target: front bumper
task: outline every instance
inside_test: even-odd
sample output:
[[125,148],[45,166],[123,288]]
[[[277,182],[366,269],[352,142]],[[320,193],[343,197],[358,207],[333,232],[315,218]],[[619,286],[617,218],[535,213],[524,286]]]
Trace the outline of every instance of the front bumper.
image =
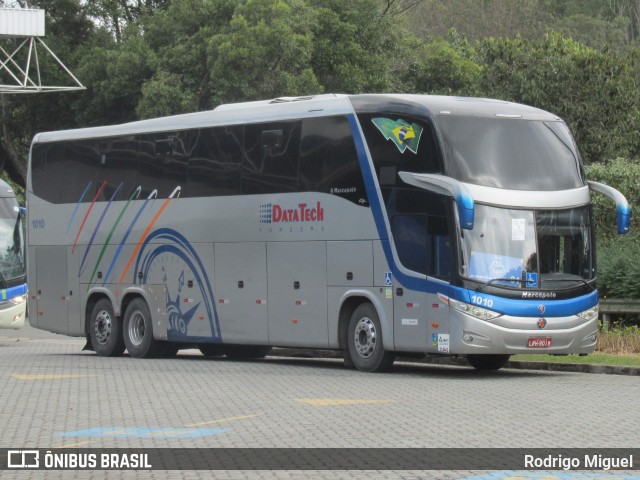
[[[451,309],[451,337],[450,354],[457,354],[589,354],[595,350],[598,328],[598,319],[596,315],[588,321],[574,315],[565,317],[545,317],[546,324],[543,329],[538,326],[539,317],[516,317],[503,315],[491,321],[480,320],[467,314]],[[550,346],[541,348],[529,346],[530,339],[550,339]],[[545,344],[546,340],[531,342],[536,345]]]

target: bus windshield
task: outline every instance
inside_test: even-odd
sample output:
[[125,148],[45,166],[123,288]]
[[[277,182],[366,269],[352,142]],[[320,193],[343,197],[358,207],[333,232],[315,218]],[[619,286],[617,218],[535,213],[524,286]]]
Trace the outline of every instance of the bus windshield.
[[584,186],[584,182],[579,157],[569,130],[562,121],[537,121],[517,119],[476,117],[462,117],[441,115],[438,121],[444,145],[447,168],[447,174],[463,182],[498,188],[516,190],[564,190]]
[[0,198],[0,284],[3,289],[18,283],[23,283],[26,272],[25,264],[22,222],[17,202],[14,198]]
[[573,287],[593,279],[595,275],[593,240],[591,234],[589,209],[585,207],[564,210],[532,211],[499,208],[483,205],[476,205],[474,230],[461,231],[462,257],[461,268],[463,277],[492,285],[528,289],[559,290]]

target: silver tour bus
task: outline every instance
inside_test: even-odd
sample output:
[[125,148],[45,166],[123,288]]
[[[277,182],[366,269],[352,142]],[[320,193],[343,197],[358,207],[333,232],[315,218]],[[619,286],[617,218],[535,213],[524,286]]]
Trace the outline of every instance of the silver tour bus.
[[555,115],[527,106],[496,100],[415,95],[319,95],[221,106],[211,111],[140,121],[127,124],[38,134],[32,142],[28,181],[28,241],[31,323],[34,327],[87,339],[87,347],[99,355],[168,356],[183,348],[198,348],[206,355],[261,357],[277,346],[342,350],[347,364],[365,372],[388,369],[397,355],[463,356],[477,369],[499,369],[516,353],[587,354],[594,350],[597,332],[598,300],[590,190],[597,190],[615,200],[619,233],[628,231],[630,210],[624,196],[609,186],[587,182],[576,145],[565,123]]

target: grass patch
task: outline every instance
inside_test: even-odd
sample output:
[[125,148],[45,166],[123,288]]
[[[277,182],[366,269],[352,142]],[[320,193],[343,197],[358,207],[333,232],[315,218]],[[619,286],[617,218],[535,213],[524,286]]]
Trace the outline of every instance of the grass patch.
[[512,356],[510,360],[517,361],[538,362],[561,363],[572,364],[570,363],[600,365],[631,366],[636,366],[640,367],[640,354],[613,354],[597,352],[586,356],[573,355],[561,356],[557,356],[542,354],[521,354]]
[[589,364],[598,365],[631,366],[640,366],[640,327],[636,325],[627,325],[621,324],[610,330],[601,330],[598,335],[597,343],[595,352],[586,356],[573,355],[561,356],[556,356],[544,354],[524,354],[511,356],[511,360],[518,361],[537,362]]
[[640,354],[640,327],[637,325],[627,325],[621,324],[610,330],[602,330],[599,332],[596,346],[596,352],[601,353],[606,353],[620,355],[636,355]]

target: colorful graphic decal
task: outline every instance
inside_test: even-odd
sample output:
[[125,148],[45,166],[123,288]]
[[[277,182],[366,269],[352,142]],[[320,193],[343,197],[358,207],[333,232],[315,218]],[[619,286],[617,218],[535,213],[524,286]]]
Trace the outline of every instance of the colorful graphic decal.
[[148,236],[151,230],[157,221],[164,211],[171,200],[175,197],[175,198],[179,197],[181,187],[177,186],[174,190],[170,195],[163,203],[162,205],[151,221],[147,226],[136,245],[136,246],[118,282],[120,284],[122,284],[127,274],[134,259],[140,250],[143,243]]
[[103,286],[109,281],[111,273],[120,254],[132,230],[135,225],[151,199],[157,197],[157,190],[153,190],[144,202],[131,222],[125,234],[120,243],[105,275],[104,274]]
[[[196,251],[187,239],[177,231],[166,228],[153,229],[171,201],[179,197],[181,189],[179,185],[162,203],[144,229],[142,233],[117,282],[122,285],[135,262],[134,273],[131,280],[131,284],[162,283],[166,286],[167,335],[169,340],[179,340],[189,336],[189,325],[194,318],[208,321],[210,332],[198,332],[195,336],[221,342],[220,326],[215,306],[215,300],[206,270]],[[110,278],[123,248],[143,213],[152,200],[157,198],[157,190],[153,190],[141,204],[127,228],[111,260],[102,284],[113,283],[117,280]],[[125,213],[133,201],[138,199],[143,189],[139,185],[128,198],[110,229],[107,237],[92,271],[87,290],[91,288],[106,251]],[[120,183],[108,201],[97,222],[85,249],[78,273],[79,278],[85,269],[89,252],[108,211],[122,189],[123,183]],[[95,205],[107,182],[105,180],[90,203],[75,237],[72,253],[76,250],[82,232]],[[69,221],[70,229],[79,207],[91,185],[91,181],[85,189]],[[199,329],[206,328],[204,322]],[[189,288],[194,290],[186,290],[185,282]]]
[[93,183],[92,181],[89,181],[75,207],[72,215],[69,221],[66,231],[66,233],[68,233],[70,229],[76,214],[86,194]]
[[[141,188],[139,185],[132,193],[123,208],[120,212],[102,248],[91,275],[89,282],[88,289],[92,283],[104,254],[116,229],[120,222],[125,212],[129,206],[132,200],[138,198],[141,192]],[[108,276],[108,274],[105,278],[105,282]]]
[[104,180],[93,199],[84,217],[80,227],[76,235],[72,248],[72,254],[74,253],[80,236],[82,231],[91,212],[96,202],[106,185],[106,180]]
[[[221,340],[219,321],[215,307],[215,301],[206,270],[196,251],[184,236],[175,230],[163,228],[152,232],[145,240],[136,259],[134,272],[142,272],[142,277],[136,283],[145,284],[151,275],[157,279],[159,274],[162,281],[167,287],[166,305],[168,318],[168,339],[174,339],[186,338],[189,325],[196,313],[201,312],[199,316],[208,318],[212,339]],[[198,293],[197,298],[187,299],[183,290],[185,285],[185,278],[192,279]],[[183,311],[184,306],[189,307]]]
[[394,120],[381,117],[371,119],[374,124],[387,140],[392,140],[400,152],[404,153],[407,148],[415,154],[417,154],[419,142],[424,128],[416,123],[410,124],[402,119]]
[[78,274],[79,278],[84,270],[84,267],[87,256],[93,244],[94,240],[99,228],[103,221],[105,216],[111,205],[113,201],[120,191],[123,185],[122,181],[115,190],[108,202],[99,219],[94,229],[88,244],[85,250],[81,263],[80,269]]

